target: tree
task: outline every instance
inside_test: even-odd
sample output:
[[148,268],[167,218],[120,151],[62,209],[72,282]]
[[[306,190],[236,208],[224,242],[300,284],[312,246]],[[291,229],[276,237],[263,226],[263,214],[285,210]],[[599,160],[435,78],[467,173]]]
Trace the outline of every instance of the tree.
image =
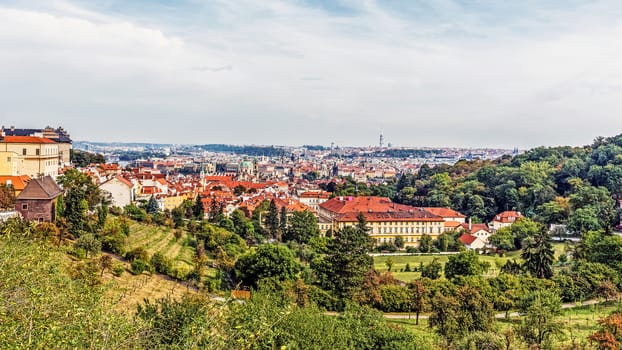
[[517,332],[522,339],[529,345],[536,345],[540,348],[551,340],[551,337],[562,334],[562,326],[561,322],[555,319],[561,314],[561,300],[559,296],[552,291],[544,289],[539,289],[527,293],[518,303],[519,312],[525,316],[520,325],[517,326]]
[[13,186],[11,185],[0,184],[0,210],[12,209],[14,207],[15,201],[15,192]]
[[332,291],[335,296],[342,299],[351,299],[354,295],[360,291],[364,284],[365,278],[365,274],[373,267],[373,259],[367,254],[370,252],[372,245],[371,241],[365,229],[365,225],[359,225],[359,227],[346,227],[335,233],[335,237],[328,243],[328,253],[318,261],[312,262],[312,267],[318,275],[322,288]]
[[404,246],[404,241],[403,237],[399,236],[397,236],[397,238],[396,236],[393,243],[398,249],[402,249]]
[[271,199],[269,206],[268,213],[266,216],[266,225],[268,229],[270,236],[274,239],[279,239],[279,212],[276,203],[274,199]]
[[488,267],[488,263],[479,261],[477,254],[471,250],[467,250],[455,255],[451,255],[448,259],[448,261],[445,266],[445,276],[447,279],[451,279],[457,276],[481,275]]
[[411,291],[411,295],[409,307],[409,311],[413,310],[416,314],[416,325],[420,324],[419,323],[419,313],[426,311],[429,306],[429,293],[427,289],[421,280],[417,280],[409,285]]
[[113,260],[111,256],[107,254],[105,254],[100,257],[98,262],[99,266],[101,269],[101,275],[102,277],[106,269],[111,270],[113,266]]
[[489,238],[489,243],[501,250],[508,250],[510,251],[515,249],[514,237],[512,233],[511,227],[502,227],[495,233]]
[[194,217],[198,220],[202,220],[203,219],[205,214],[204,211],[204,206],[200,195],[198,194],[197,194],[194,205],[192,210],[193,212]]
[[256,251],[242,255],[237,261],[234,268],[236,276],[245,286],[256,287],[258,281],[264,278],[273,277],[281,281],[290,280],[294,280],[301,267],[296,261],[293,253],[286,247],[281,245],[265,244],[259,246]]
[[598,349],[603,350],[616,350],[620,349],[620,341],[622,341],[622,314],[619,312],[615,312],[610,315],[602,318],[598,320],[598,324],[600,325],[601,329],[589,336],[589,340],[598,342]]
[[82,249],[86,252],[86,256],[88,259],[89,253],[93,254],[98,254],[101,250],[101,242],[92,234],[88,233],[79,237],[75,243],[74,248],[78,249]]
[[430,253],[433,245],[431,236],[425,234],[424,233],[420,241],[420,245],[419,247],[421,252],[426,253]]
[[159,211],[159,207],[157,202],[154,196],[152,195],[146,205],[145,209],[148,214],[154,214],[158,212]]
[[524,263],[525,269],[537,278],[551,278],[553,275],[552,264],[554,261],[554,252],[547,232],[543,230],[538,234],[530,238],[525,241],[525,246],[521,254],[521,258],[525,261]]
[[57,179],[62,186],[65,192],[65,207],[64,214],[66,219],[72,230],[77,231],[81,231],[86,228],[88,218],[87,211],[95,208],[101,201],[101,196],[99,188],[91,179],[87,174],[82,173],[75,169],[69,169]]
[[319,237],[320,234],[316,216],[312,213],[306,210],[301,212],[294,212],[289,220],[288,225],[283,237],[283,241],[295,241],[299,243],[308,243],[313,237]]
[[280,207],[279,222],[279,237],[281,238],[285,233],[287,229],[288,225],[288,219],[287,210],[285,206]]
[[438,260],[437,258],[434,258],[429,264],[421,266],[421,274],[423,278],[437,279],[441,277],[442,265]]
[[385,264],[387,267],[387,271],[389,271],[390,272],[394,264],[394,262],[392,258],[390,257],[388,257],[385,262]]

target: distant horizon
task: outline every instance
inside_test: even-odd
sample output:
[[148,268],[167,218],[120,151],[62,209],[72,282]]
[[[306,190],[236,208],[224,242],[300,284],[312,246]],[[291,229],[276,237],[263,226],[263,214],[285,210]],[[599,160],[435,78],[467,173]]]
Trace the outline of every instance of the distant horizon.
[[540,146],[588,145],[595,136],[622,129],[620,90],[622,86],[622,2],[613,0],[578,0],[545,2],[420,1],[278,0],[151,1],[95,0],[56,0],[52,1],[4,0],[0,6],[0,103],[0,120],[6,125],[45,125],[52,119],[82,139],[157,142],[205,144],[331,144],[365,147],[376,145],[381,130],[387,143],[407,147],[532,148]]

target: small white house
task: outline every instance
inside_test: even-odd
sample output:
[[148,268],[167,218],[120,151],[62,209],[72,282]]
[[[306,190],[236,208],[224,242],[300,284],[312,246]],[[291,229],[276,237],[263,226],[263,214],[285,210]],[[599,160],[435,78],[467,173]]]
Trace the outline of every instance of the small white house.
[[130,181],[119,175],[114,177],[100,185],[100,189],[110,194],[112,202],[111,205],[116,206],[122,208],[132,203],[135,199],[135,191],[134,184]]

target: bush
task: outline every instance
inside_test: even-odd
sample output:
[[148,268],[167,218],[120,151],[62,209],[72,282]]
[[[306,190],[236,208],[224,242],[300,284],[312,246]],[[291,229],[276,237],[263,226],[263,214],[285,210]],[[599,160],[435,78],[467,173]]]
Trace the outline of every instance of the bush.
[[406,252],[410,254],[418,253],[420,252],[418,248],[412,246],[408,246],[407,248],[406,246]]
[[149,261],[149,256],[147,251],[143,248],[142,247],[138,247],[126,253],[125,257],[131,262],[138,259],[145,261]]
[[138,275],[145,271],[149,271],[150,272],[151,267],[144,261],[140,259],[136,259],[131,263],[130,272],[135,275]]
[[162,253],[158,252],[154,254],[153,255],[150,261],[151,265],[155,271],[164,274],[169,274],[171,271],[171,263]]
[[124,266],[121,264],[115,264],[112,270],[112,274],[117,277],[120,277],[123,273],[125,270]]
[[376,248],[376,250],[380,252],[384,251],[389,252],[393,252],[397,251],[397,247],[394,244],[390,243],[383,243]]

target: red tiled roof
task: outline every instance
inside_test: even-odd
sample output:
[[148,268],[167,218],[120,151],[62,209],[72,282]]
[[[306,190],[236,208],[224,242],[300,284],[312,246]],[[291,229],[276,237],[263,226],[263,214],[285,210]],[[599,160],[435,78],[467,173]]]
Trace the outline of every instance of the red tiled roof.
[[460,225],[463,226],[461,227],[471,233],[474,233],[482,230],[487,232],[491,232],[486,224],[471,224],[471,228],[469,230],[469,223],[464,223]]
[[469,234],[464,234],[459,237],[459,241],[466,245],[471,245],[476,239],[477,241],[477,237]]
[[32,136],[5,136],[3,140],[4,143],[26,143],[47,144],[51,144],[56,143],[50,139]]
[[443,207],[424,207],[423,209],[429,212],[442,217],[447,218],[465,218],[466,216],[452,209]]
[[31,179],[29,176],[25,175],[20,175],[22,176],[0,176],[0,184],[5,184],[5,186],[10,179],[11,184],[15,191],[21,191],[25,188],[27,184]]
[[495,216],[493,221],[501,222],[502,223],[511,223],[515,222],[518,218],[522,218],[523,216],[520,212],[514,211],[505,211],[496,215]]

